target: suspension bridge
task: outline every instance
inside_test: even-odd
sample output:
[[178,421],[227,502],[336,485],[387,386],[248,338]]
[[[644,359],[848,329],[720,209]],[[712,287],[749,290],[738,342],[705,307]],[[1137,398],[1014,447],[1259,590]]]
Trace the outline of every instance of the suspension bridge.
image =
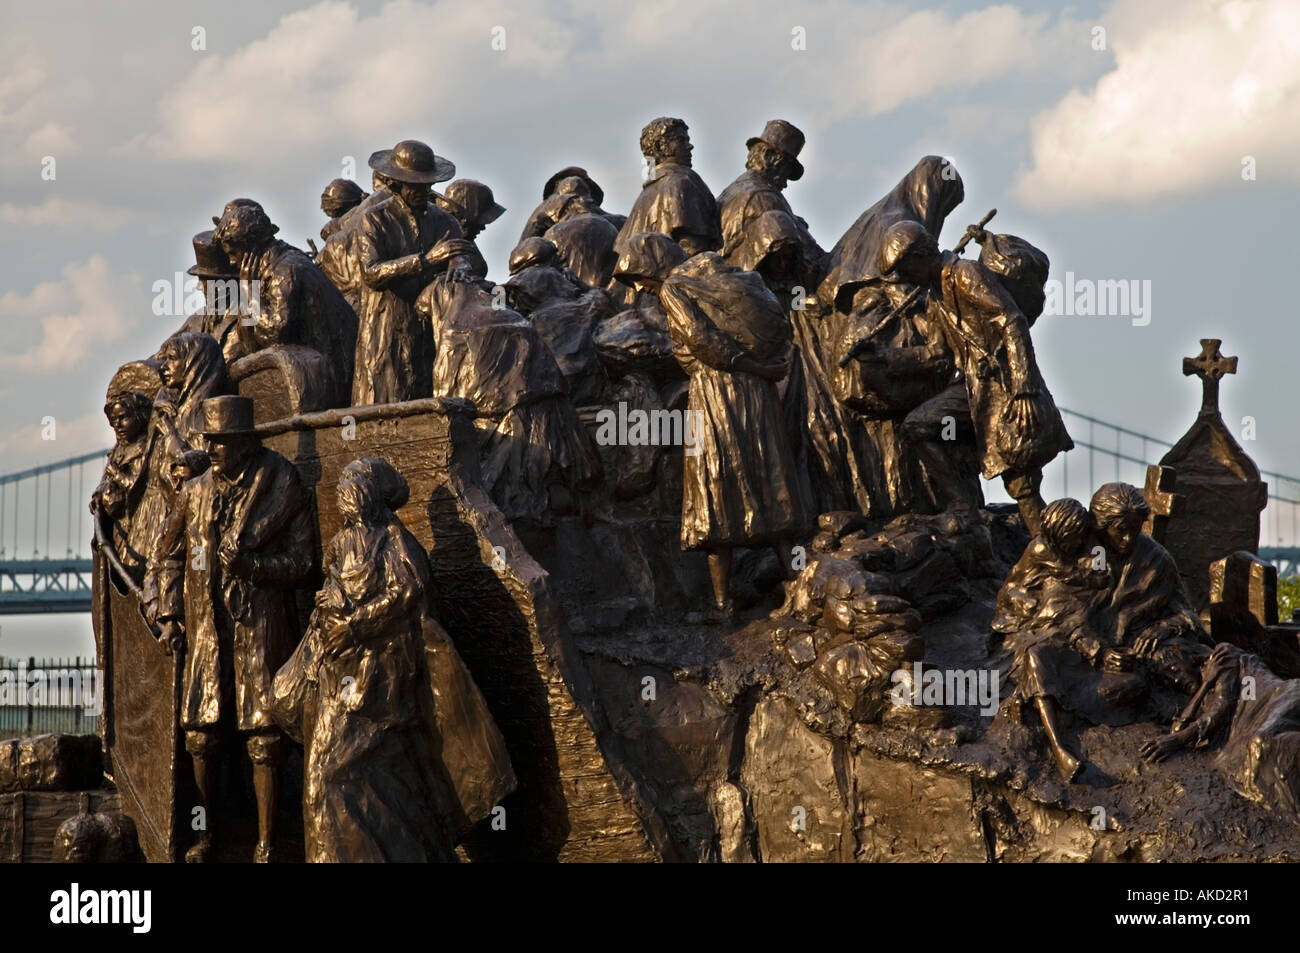
[[[89,495],[101,478],[106,451],[100,451],[0,476],[0,615],[91,611],[91,576]],[[1044,471],[1043,497],[1049,500],[1073,495],[1085,502],[1100,483],[1122,480],[1142,487],[1147,465],[1156,462],[1173,444],[1087,415],[1060,408],[1076,446],[1074,450],[1057,458]],[[1300,478],[1261,470],[1268,485],[1268,504],[1261,515],[1260,557],[1276,565],[1281,576],[1300,575]],[[986,494],[994,499],[1004,496],[999,482],[986,483]]]

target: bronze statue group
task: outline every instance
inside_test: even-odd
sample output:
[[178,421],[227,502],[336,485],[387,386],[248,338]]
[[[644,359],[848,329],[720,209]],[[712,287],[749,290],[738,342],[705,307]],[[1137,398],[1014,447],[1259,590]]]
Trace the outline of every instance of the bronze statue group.
[[[938,248],[941,225],[965,196],[961,176],[942,158],[926,157],[825,252],[783,194],[802,174],[803,133],[776,119],[747,141],[742,171],[717,197],[691,167],[691,142],[683,120],[659,117],[644,127],[639,144],[651,170],[626,216],[605,210],[603,189],[576,165],[550,175],[510,257],[508,280],[492,283],[474,239],[505,212],[482,182],[454,178],[454,164],[414,139],[371,155],[372,192],[337,179],[321,195],[323,246],[308,253],[283,242],[261,204],[236,198],[192,244],[206,303],[149,359],[124,366],[111,383],[105,410],[118,438],[93,503],[166,646],[186,649],[180,717],[201,805],[210,802],[218,756],[237,737],[251,760],[260,826],[256,860],[271,859],[286,737],[305,743],[304,811],[309,860],[450,859],[458,836],[491,807],[460,794],[457,773],[477,771],[513,783],[499,744],[468,741],[437,721],[423,649],[431,625],[427,555],[394,514],[408,493],[403,478],[382,459],[362,458],[345,469],[337,489],[343,526],[332,540],[318,540],[311,499],[291,464],[258,440],[252,400],[237,395],[236,371],[276,353],[300,385],[299,410],[385,404],[433,396],[469,398],[476,406],[484,485],[509,519],[546,521],[571,514],[590,519],[590,496],[604,484],[619,501],[650,494],[668,448],[616,447],[612,473],[582,418],[583,409],[623,400],[639,410],[683,409],[699,423],[696,452],[682,456],[681,547],[707,552],[718,620],[734,618],[729,585],[733,549],[772,546],[789,575],[792,548],[812,535],[819,513],[851,509],[882,519],[905,513],[973,512],[984,504],[978,477],[1001,477],[1034,541],[1008,580],[995,626],[1015,642],[1017,693],[1037,709],[1063,773],[1073,779],[1081,764],[1055,731],[1060,707],[1075,705],[1074,669],[1125,672],[1143,655],[1187,692],[1195,687],[1203,637],[1166,553],[1138,531],[1145,503],[1132,487],[1105,486],[1089,508],[1042,501],[1042,466],[1072,446],[1037,364],[1029,331],[1043,309],[1048,257],[1023,239],[970,226],[978,260]],[[478,720],[465,737],[500,738],[448,641],[444,676]],[[299,635],[293,589],[323,578],[305,636]],[[209,860],[221,818],[212,818],[186,859]],[[1111,557],[1095,567],[1094,543]]]

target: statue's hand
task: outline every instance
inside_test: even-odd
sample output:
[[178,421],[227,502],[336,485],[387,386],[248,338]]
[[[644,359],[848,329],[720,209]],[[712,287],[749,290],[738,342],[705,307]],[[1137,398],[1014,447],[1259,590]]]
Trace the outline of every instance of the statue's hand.
[[1166,759],[1180,747],[1178,739],[1173,735],[1164,735],[1156,739],[1147,742],[1141,746],[1140,753],[1145,760],[1152,763],[1156,763]]
[[242,578],[249,578],[257,567],[251,555],[240,549],[234,542],[226,542],[219,548],[219,558],[226,573]]
[[184,645],[184,631],[181,622],[176,619],[169,619],[161,623],[158,641],[165,655],[171,656]]
[[1130,653],[1110,648],[1103,650],[1101,655],[1102,671],[1110,673],[1121,673],[1131,671],[1133,667],[1133,659]]
[[1165,637],[1165,633],[1159,628],[1151,628],[1138,637],[1134,645],[1135,652],[1140,655],[1149,655],[1157,649]]

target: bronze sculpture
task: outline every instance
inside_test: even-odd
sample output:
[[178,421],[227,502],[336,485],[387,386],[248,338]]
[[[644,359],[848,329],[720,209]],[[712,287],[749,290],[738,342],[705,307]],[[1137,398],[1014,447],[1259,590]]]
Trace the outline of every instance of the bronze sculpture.
[[808,507],[785,434],[776,383],[788,373],[789,324],[784,311],[758,275],[729,266],[716,253],[705,253],[684,261],[680,247],[663,235],[643,234],[630,239],[616,269],[618,277],[639,291],[657,293],[664,305],[677,359],[692,377],[687,412],[698,450],[685,458],[681,540],[683,548],[708,551],[716,617],[723,618],[735,611],[728,591],[734,547],[770,543],[788,575],[793,543],[806,529]]
[[[1224,771],[1242,796],[1291,810],[1293,684],[1279,677],[1295,633],[1258,608],[1257,566],[1235,553],[1214,580],[1210,632],[1258,654],[1214,653],[1172,556],[1141,528],[1177,516],[1175,475],[1101,487],[1090,502],[1037,500],[1040,467],[1070,443],[1035,364],[1029,330],[1043,307],[1047,257],[1024,240],[971,226],[978,262],[938,253],[937,234],[965,188],[946,161],[927,156],[824,254],[783,194],[801,174],[802,132],[778,119],[747,142],[746,170],[708,210],[681,121],[656,120],[644,136],[656,168],[632,212],[646,231],[623,235],[590,174],[570,166],[549,179],[498,288],[472,240],[501,210],[485,185],[463,179],[430,196],[451,166],[413,140],[372,156],[375,192],[340,186],[318,265],[362,314],[352,408],[294,402],[289,375],[252,377],[234,313],[224,285],[155,356],[123,367],[104,402],[118,438],[96,494],[96,630],[114,693],[104,728],[116,782],[149,858],[299,857],[294,817],[275,817],[300,776],[307,860],[570,860],[1039,859],[1073,851],[1201,858],[1206,849],[1148,806],[1200,774],[1203,756],[1167,757],[1229,729]],[[237,198],[216,221],[249,282],[271,282],[266,330],[314,318],[320,309],[291,290],[315,266],[280,248],[260,205]],[[251,756],[258,845],[213,779],[232,738]],[[219,241],[194,237],[198,276],[238,277]],[[1019,506],[982,505],[980,465],[1006,477]],[[1124,831],[1079,829],[1089,805],[1115,797]],[[1233,801],[1241,832],[1268,829],[1270,857],[1284,836]],[[956,676],[979,688],[979,699],[929,696]],[[1129,798],[1125,777],[1144,745],[1153,765]],[[1263,705],[1238,690],[1247,674],[1266,688]],[[348,355],[322,343],[325,367],[337,372]],[[264,333],[268,353],[308,346]],[[189,842],[193,807],[207,809],[197,842]],[[999,714],[999,674],[1015,683]],[[1150,740],[1182,708],[1169,738]]]
[[357,345],[357,317],[345,298],[305,253],[274,237],[277,231],[259,204],[250,203],[227,209],[213,234],[233,261],[238,261],[241,285],[257,289],[250,297],[255,313],[241,316],[240,323],[249,325],[244,339],[246,352],[282,345],[299,345],[316,352],[322,360],[318,366],[326,378],[323,389],[331,406],[345,406],[351,389],[354,359]]
[[329,220],[320,230],[321,241],[327,241],[340,227],[342,217],[363,202],[370,195],[350,179],[336,178],[329,183],[321,194],[320,207]]
[[310,502],[293,467],[282,456],[262,446],[252,426],[252,402],[245,397],[225,396],[206,399],[201,407],[212,466],[200,477],[182,485],[159,541],[159,597],[156,616],[165,650],[184,649],[186,666],[181,713],[186,749],[192,758],[199,803],[209,814],[196,842],[185,855],[189,862],[204,862],[211,858],[213,834],[221,819],[211,817],[219,758],[233,728],[252,762],[260,830],[254,860],[270,862],[275,844],[275,818],[285,741],[272,716],[272,678],[296,645],[299,636],[293,589],[313,572],[316,542]]
[[931,287],[942,295],[942,307],[937,309],[943,334],[963,374],[986,479],[1001,476],[1009,494],[1017,501],[1026,525],[1032,533],[1038,530],[1043,501],[1039,493],[1043,464],[1073,446],[1037,366],[1025,316],[1017,302],[1001,286],[989,268],[977,262],[943,257],[930,233],[919,223],[905,220],[890,227],[885,234],[881,257],[882,273],[894,272],[914,284]]
[[324,586],[316,595],[315,608],[304,639],[274,680],[274,713],[281,726],[307,744],[303,810],[308,862],[454,862],[456,801],[442,761],[423,633],[430,580],[424,554],[394,515],[409,491],[404,480],[384,461],[364,457],[343,468],[337,494],[343,526],[326,547],[323,558]]
[[465,239],[473,245],[472,251],[466,254],[467,262],[460,267],[466,276],[482,279],[486,277],[488,266],[474,242],[485,227],[498,219],[507,210],[494,200],[492,189],[480,182],[468,179],[459,179],[449,183],[441,196],[434,196],[438,206],[453,216],[457,221]]
[[388,178],[391,195],[361,212],[356,238],[361,284],[356,366],[351,397],[354,406],[397,401],[432,395],[431,372],[433,353],[427,329],[414,312],[415,298],[436,272],[458,269],[473,247],[464,241],[455,219],[430,202],[430,186],[454,176],[454,165],[421,142],[406,139],[391,149],[378,151],[369,158],[370,166]]
[[1140,492],[1130,484],[1112,483],[1098,488],[1087,511],[1075,500],[1058,500],[1045,509],[1040,537],[1033,541],[1013,568],[998,595],[998,610],[991,627],[1007,637],[1016,657],[1011,672],[1016,684],[1012,712],[1019,718],[1018,702],[1034,703],[1063,778],[1073,781],[1082,769],[1082,760],[1061,738],[1059,717],[1062,707],[1095,724],[1121,723],[1133,716],[1127,708],[1154,678],[1187,697],[1197,686],[1197,671],[1209,655],[1208,640],[1191,606],[1173,560],[1162,546],[1141,530],[1150,510]]
[[679,244],[688,257],[702,251],[717,249],[721,244],[721,229],[716,201],[702,179],[691,167],[692,148],[686,123],[679,119],[662,117],[651,121],[642,131],[640,141],[642,154],[652,163],[652,169],[615,240],[614,249],[620,256],[627,251],[636,235],[644,233],[662,233]]

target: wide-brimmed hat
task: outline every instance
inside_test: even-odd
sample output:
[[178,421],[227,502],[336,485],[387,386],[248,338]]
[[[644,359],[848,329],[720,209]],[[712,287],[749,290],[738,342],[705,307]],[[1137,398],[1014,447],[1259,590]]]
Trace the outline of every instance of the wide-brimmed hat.
[[206,230],[195,235],[192,240],[196,263],[187,270],[188,274],[202,278],[212,278],[231,279],[239,277],[239,271],[230,261],[221,245],[215,239],[213,230]]
[[206,399],[202,403],[203,419],[202,434],[210,438],[220,438],[245,435],[256,436],[254,425],[253,402],[250,398],[234,395],[225,395]]
[[752,148],[757,142],[761,141],[783,153],[791,162],[792,170],[788,178],[793,181],[802,177],[804,168],[797,158],[805,143],[805,137],[802,131],[787,121],[776,119],[767,122],[760,136],[749,138],[746,143],[747,148]]
[[428,145],[416,140],[402,140],[392,149],[377,151],[370,156],[368,164],[371,168],[392,179],[409,184],[431,184],[452,179],[455,174],[455,166],[450,160],[436,155]]
[[543,200],[547,199],[554,193],[559,182],[565,178],[574,177],[580,178],[587,183],[592,198],[598,206],[603,204],[604,194],[603,189],[595,182],[584,168],[573,166],[562,168],[546,181],[543,191]]
[[485,226],[495,221],[507,210],[495,202],[492,190],[486,185],[476,180],[458,179],[448,184],[441,196],[437,196],[438,203],[449,211],[481,226]]

